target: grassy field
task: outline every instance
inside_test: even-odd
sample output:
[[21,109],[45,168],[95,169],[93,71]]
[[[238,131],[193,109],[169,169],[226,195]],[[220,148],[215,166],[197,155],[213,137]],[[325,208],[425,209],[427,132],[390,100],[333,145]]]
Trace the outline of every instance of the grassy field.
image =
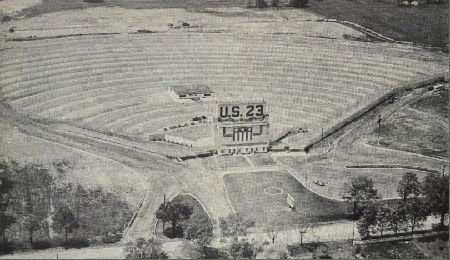
[[[396,191],[398,183],[405,172],[415,172],[421,180],[426,174],[425,172],[407,169],[358,168],[347,168],[345,163],[324,162],[306,163],[299,158],[286,156],[277,158],[280,162],[291,167],[296,177],[305,184],[307,183],[307,187],[317,193],[331,198],[342,199],[342,196],[347,193],[350,186],[351,178],[357,176],[366,176],[374,179],[374,187],[378,190],[378,194],[385,198],[395,198],[398,196]],[[321,181],[325,183],[325,186],[318,186],[313,181]]]
[[251,154],[253,155],[248,155],[247,158],[254,164],[252,165],[259,166],[272,165],[276,165],[276,163],[275,161],[270,154]]
[[[224,176],[225,184],[231,201],[236,212],[242,215],[245,219],[252,220],[258,225],[263,225],[269,223],[280,226],[287,225],[294,225],[301,219],[307,219],[312,222],[343,219],[349,209],[347,203],[333,201],[319,196],[309,191],[294,178],[290,174],[283,172],[251,172],[249,173],[229,174]],[[286,200],[288,192],[295,200],[296,211],[292,211],[288,206]]]
[[28,8],[22,11],[23,14],[29,17],[40,15],[46,13],[85,8],[104,6],[117,6],[125,8],[136,9],[170,8],[201,8],[199,9],[216,7],[239,6],[244,6],[243,1],[237,0],[163,0],[149,0],[145,1],[139,0],[109,0],[101,1],[79,0],[44,0],[41,4]]
[[382,125],[380,132],[380,139],[378,144],[378,133],[376,129],[368,135],[368,141],[371,145],[380,145],[384,147],[412,152],[439,158],[448,158],[448,137],[449,133],[448,124],[448,86],[447,89],[440,91],[432,91],[427,93],[421,98],[408,106],[401,109],[388,117]]
[[315,12],[326,17],[341,20],[345,20],[359,24],[396,40],[415,42],[437,46],[446,46],[448,42],[448,2],[445,4],[432,4],[416,7],[399,7],[396,0],[375,0],[377,1],[369,0],[352,1],[342,0],[323,0],[321,1],[309,1],[309,6],[308,10]]
[[217,160],[218,163],[220,168],[240,167],[245,166],[250,166],[250,165],[246,159],[242,156],[216,156]]
[[[444,46],[448,44],[448,2],[444,4],[432,4],[416,7],[399,7],[396,0],[381,0],[373,1],[367,0],[357,1],[335,0],[323,0],[319,1],[309,1],[308,10],[326,17],[341,20],[346,20],[357,23],[397,40],[408,41],[438,46]],[[207,8],[227,7],[234,6],[245,7],[245,1],[235,0],[216,0],[212,1],[200,0],[158,0],[144,1],[130,0],[126,1],[122,0],[109,0],[98,3],[93,1],[79,0],[44,0],[40,4],[25,9],[20,13],[30,17],[40,15],[45,13],[84,8],[104,6],[117,6],[125,8],[138,9],[169,8],[184,8],[192,10],[200,10]]]

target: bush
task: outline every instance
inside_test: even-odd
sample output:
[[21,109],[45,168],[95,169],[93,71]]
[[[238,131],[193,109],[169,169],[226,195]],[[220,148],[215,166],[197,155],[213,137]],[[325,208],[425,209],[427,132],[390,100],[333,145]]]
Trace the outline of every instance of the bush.
[[163,233],[167,238],[182,238],[184,236],[183,232],[183,228],[179,226],[176,226],[172,234],[172,227],[169,227],[164,230]]
[[127,245],[125,249],[126,255],[125,259],[168,259],[167,254],[162,249],[162,244],[160,240],[156,238],[146,239],[142,238],[138,238],[136,243],[131,243]]
[[103,244],[107,244],[116,243],[120,241],[122,237],[122,235],[120,234],[112,234],[105,237],[102,237],[101,241]]
[[37,240],[39,241],[34,241],[32,245],[32,248],[36,250],[40,250],[47,249],[53,247],[53,245],[50,241],[44,240]]
[[14,249],[15,249],[13,244],[8,242],[6,243],[0,242],[0,255],[5,254],[9,254],[13,253]]
[[2,23],[10,21],[14,18],[13,17],[8,15],[4,15],[1,17],[1,21]]
[[81,248],[88,247],[90,244],[88,240],[86,239],[72,239],[65,242],[64,241],[61,245],[62,247],[66,249],[73,248],[79,249]]
[[308,3],[308,0],[291,0],[290,3],[291,6],[294,7],[306,7]]
[[204,258],[207,259],[228,259],[228,255],[226,251],[211,247],[204,247],[203,250]]

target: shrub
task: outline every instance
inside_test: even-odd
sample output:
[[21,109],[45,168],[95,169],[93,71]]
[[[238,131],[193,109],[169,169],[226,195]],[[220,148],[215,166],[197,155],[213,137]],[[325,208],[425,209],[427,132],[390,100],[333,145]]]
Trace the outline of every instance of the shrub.
[[71,248],[75,248],[79,249],[81,248],[88,247],[90,244],[88,240],[86,239],[72,239],[65,242],[64,242],[60,245],[64,248],[67,249]]
[[0,242],[0,255],[5,254],[9,254],[13,253],[14,249],[15,249],[13,244],[9,242],[3,243],[4,242]]
[[40,250],[47,249],[53,247],[53,245],[50,241],[44,240],[37,240],[39,241],[34,241],[32,245],[32,248],[36,250]]
[[183,228],[179,226],[176,226],[173,231],[173,234],[172,231],[172,227],[169,227],[164,230],[163,233],[166,237],[171,238],[182,238],[183,236]]
[[14,18],[13,17],[8,15],[5,15],[1,17],[1,21],[2,23],[10,21]]
[[212,247],[204,247],[203,250],[204,258],[207,259],[228,259],[228,255],[226,251]]
[[120,241],[122,236],[120,235],[122,234],[112,234],[102,238],[101,241],[102,243],[107,244],[116,243]]
[[126,255],[126,259],[168,259],[167,254],[162,249],[162,242],[158,239],[152,238],[147,240],[143,238],[138,238],[136,243],[129,243],[125,249]]
[[290,3],[291,6],[294,7],[306,7],[308,3],[308,0],[291,0]]

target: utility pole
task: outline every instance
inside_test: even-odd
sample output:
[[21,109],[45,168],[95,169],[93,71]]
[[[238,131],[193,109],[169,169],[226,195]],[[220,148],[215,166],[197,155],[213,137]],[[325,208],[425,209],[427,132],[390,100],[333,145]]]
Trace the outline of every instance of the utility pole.
[[[163,199],[163,208],[165,211],[165,205],[166,195],[164,192]],[[163,232],[164,234],[165,226],[165,222],[163,219]]]
[[321,135],[321,139],[323,142],[324,136],[323,127],[321,130],[322,134]]
[[379,146],[379,142],[381,133],[381,121],[382,123],[381,115],[379,115],[378,118],[377,122],[378,124],[378,144]]

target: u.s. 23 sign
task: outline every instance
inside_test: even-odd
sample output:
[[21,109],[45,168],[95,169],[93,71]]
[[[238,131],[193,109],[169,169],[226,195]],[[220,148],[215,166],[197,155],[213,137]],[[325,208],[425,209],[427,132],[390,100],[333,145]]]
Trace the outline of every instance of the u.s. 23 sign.
[[264,116],[264,103],[245,103],[247,104],[241,103],[229,103],[225,104],[218,104],[218,119],[224,119],[228,118],[237,119],[241,118],[244,119],[262,117]]

